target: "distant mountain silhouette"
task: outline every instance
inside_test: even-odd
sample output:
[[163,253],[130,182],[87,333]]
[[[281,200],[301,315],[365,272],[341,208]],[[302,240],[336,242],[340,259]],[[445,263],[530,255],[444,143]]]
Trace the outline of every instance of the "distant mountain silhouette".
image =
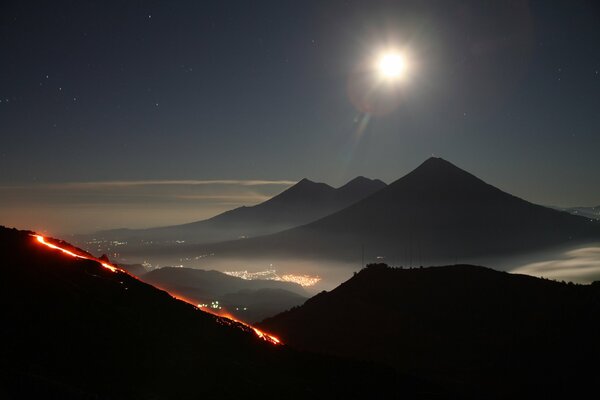
[[571,214],[594,219],[600,219],[600,206],[595,207],[553,207],[553,208],[571,213]]
[[306,299],[307,294],[301,286],[295,283],[269,280],[247,280],[227,275],[221,272],[186,268],[174,268],[168,267],[154,270],[143,275],[143,281],[174,293],[178,293],[188,299],[192,300],[197,304],[210,304],[214,301],[219,301],[221,306],[238,319],[248,322],[255,322],[276,314],[303,303]]
[[177,240],[198,243],[208,243],[269,234],[311,222],[348,206],[385,187],[385,183],[379,180],[357,177],[338,189],[323,183],[316,183],[304,178],[293,186],[276,196],[260,204],[249,207],[244,206],[223,213],[209,219],[186,224],[156,228],[135,230],[123,229],[100,232],[92,236],[112,239],[129,240],[131,245],[140,240],[171,241]]
[[121,272],[111,272],[95,261],[76,259],[40,245],[26,232],[0,227],[0,296],[3,326],[0,330],[0,391],[2,399],[111,399],[286,398],[399,398],[398,383],[413,398],[419,393],[415,381],[400,377],[388,368],[294,351],[284,346],[274,346],[259,339],[251,329],[200,311],[190,305],[174,299],[166,293]]
[[573,285],[467,265],[410,269],[395,269],[380,264],[369,266],[329,293],[323,292],[307,301],[304,305],[264,321],[260,326],[281,336],[287,343],[300,349],[383,362],[401,371],[429,377],[444,382],[463,397],[484,398],[578,398],[588,390],[595,391],[599,371],[600,343],[600,285]]
[[376,255],[407,264],[410,259],[420,263],[443,263],[480,257],[509,255],[559,245],[600,238],[600,223],[530,203],[493,187],[467,172],[440,158],[430,158],[412,172],[373,194],[342,210],[308,224],[278,233],[244,241],[236,241],[206,246],[190,247],[186,250],[194,254],[200,251],[211,252],[223,257],[274,256],[315,258],[320,259],[359,260],[362,246],[372,260]]

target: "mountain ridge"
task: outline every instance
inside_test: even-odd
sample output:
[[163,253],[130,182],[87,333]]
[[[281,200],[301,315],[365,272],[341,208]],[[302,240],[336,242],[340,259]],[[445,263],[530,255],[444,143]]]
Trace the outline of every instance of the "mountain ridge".
[[369,196],[343,209],[310,223],[277,233],[242,241],[233,241],[207,246],[203,249],[227,256],[269,256],[286,255],[297,257],[349,260],[360,257],[360,249],[366,247],[372,257],[382,256],[393,260],[407,262],[407,253],[421,254],[422,262],[433,263],[451,262],[457,258],[466,259],[488,256],[501,256],[585,240],[600,239],[600,224],[582,218],[534,204],[505,192],[440,158],[430,158],[408,174]]
[[381,180],[358,177],[336,189],[324,183],[314,182],[305,178],[286,190],[267,200],[254,206],[242,206],[207,219],[178,225],[134,230],[128,229],[119,229],[99,232],[91,236],[104,238],[136,241],[141,240],[173,241],[177,240],[198,243],[210,243],[246,237],[253,237],[272,233],[310,222],[347,206],[386,186]]

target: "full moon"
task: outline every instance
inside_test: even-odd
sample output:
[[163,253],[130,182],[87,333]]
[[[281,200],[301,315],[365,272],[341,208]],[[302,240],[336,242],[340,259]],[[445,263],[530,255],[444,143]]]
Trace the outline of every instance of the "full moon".
[[387,79],[396,79],[401,77],[404,73],[406,69],[406,62],[404,58],[401,54],[397,53],[386,53],[381,55],[377,62],[377,70],[381,76]]

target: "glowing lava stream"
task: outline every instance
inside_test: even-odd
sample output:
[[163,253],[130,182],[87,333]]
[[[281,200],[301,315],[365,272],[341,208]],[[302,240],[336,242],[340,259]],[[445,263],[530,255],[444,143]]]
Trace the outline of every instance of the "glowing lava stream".
[[93,258],[87,257],[77,254],[65,249],[50,243],[46,242],[44,237],[40,235],[32,235],[37,238],[37,241],[51,248],[56,249],[68,255],[78,258],[91,260],[99,262],[102,266],[112,271],[113,272],[117,272],[119,269],[109,264]]
[[[260,330],[244,322],[237,320],[230,315],[224,316],[203,308],[199,308],[191,302],[180,297],[174,296],[173,294],[169,293],[173,298],[187,303],[193,306],[197,309],[218,317],[226,319],[244,326],[250,329],[260,338],[268,342],[276,345],[282,343],[279,339]],[[137,279],[138,278],[125,271],[122,270],[108,263],[102,261],[93,257],[90,257],[78,254],[46,241],[44,237],[38,234],[30,235],[35,237],[38,242],[50,248],[58,250],[67,255],[77,258],[95,261],[101,264],[105,268],[113,272],[122,272],[132,276]]]

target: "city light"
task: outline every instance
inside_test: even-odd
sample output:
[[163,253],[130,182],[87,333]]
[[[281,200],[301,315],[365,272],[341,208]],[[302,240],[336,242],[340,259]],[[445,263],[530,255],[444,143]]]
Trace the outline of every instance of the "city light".
[[238,271],[224,271],[225,274],[247,280],[270,280],[288,282],[296,283],[304,287],[308,287],[313,286],[322,280],[319,276],[289,274],[278,275],[276,269],[270,269],[256,272],[250,272],[246,270]]

